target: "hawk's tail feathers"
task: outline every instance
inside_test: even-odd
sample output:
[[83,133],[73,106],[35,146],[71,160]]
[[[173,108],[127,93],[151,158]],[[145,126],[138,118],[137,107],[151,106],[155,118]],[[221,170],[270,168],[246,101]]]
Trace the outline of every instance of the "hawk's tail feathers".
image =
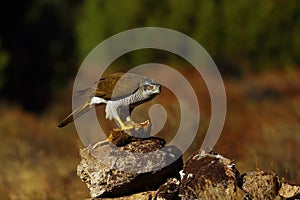
[[90,105],[90,100],[88,100],[85,102],[80,106],[76,109],[64,119],[59,123],[57,127],[60,128],[65,126],[73,121],[77,118],[89,111],[92,107],[91,103]]

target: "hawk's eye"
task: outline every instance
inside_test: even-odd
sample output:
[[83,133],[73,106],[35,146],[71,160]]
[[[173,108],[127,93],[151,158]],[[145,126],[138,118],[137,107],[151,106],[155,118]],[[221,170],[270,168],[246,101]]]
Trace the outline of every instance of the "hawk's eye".
[[151,85],[144,85],[143,88],[144,86],[144,90],[153,90],[153,86]]

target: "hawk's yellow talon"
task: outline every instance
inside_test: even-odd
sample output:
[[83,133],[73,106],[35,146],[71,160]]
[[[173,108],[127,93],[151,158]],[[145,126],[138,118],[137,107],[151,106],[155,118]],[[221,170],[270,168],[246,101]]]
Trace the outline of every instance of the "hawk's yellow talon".
[[126,130],[124,131],[134,129],[134,127],[135,126],[130,125],[122,127],[122,130]]
[[121,117],[117,117],[116,119],[118,122],[121,128],[121,130],[130,130],[134,128],[134,126],[130,125],[125,125],[121,119],[119,118]]

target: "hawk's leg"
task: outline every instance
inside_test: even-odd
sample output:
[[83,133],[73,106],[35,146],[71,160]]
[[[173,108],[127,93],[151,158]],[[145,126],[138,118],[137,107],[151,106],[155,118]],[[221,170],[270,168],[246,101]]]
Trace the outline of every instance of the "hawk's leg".
[[132,125],[125,125],[123,121],[122,121],[120,117],[117,117],[115,118],[121,127],[121,130],[130,130],[134,128]]

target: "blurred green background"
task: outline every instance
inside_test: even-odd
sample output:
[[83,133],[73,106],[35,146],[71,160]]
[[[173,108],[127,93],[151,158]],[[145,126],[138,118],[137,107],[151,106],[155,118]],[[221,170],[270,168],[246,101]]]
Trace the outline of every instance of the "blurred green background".
[[[86,1],[80,0],[53,1],[38,0],[8,1],[1,4],[0,11],[0,128],[1,159],[0,170],[0,199],[80,199],[88,196],[88,191],[76,175],[76,166],[79,161],[78,150],[82,146],[77,136],[73,125],[62,130],[55,129],[57,121],[71,110],[71,101],[72,85],[78,68],[88,53],[103,40],[115,34],[129,29],[146,26],[166,27],[186,34],[200,43],[209,53],[219,68],[224,79],[228,97],[228,111],[224,132],[216,147],[219,152],[237,160],[238,168],[245,170],[259,169],[274,171],[291,182],[300,184],[300,160],[298,155],[300,143],[300,77],[299,73],[300,59],[300,1],[296,0],[249,1],[245,0],[230,1],[226,0],[192,0],[188,1],[172,0],[146,0],[107,1],[101,0]],[[157,61],[167,64],[174,64],[182,70],[189,69],[176,56],[168,54],[158,58],[153,50],[131,53],[121,58],[115,63],[129,67],[141,63]],[[203,127],[207,126],[209,119],[209,105],[204,112]]]
[[[145,26],[156,26],[170,28],[186,34],[198,41],[210,54],[224,75],[237,75],[250,71],[259,71],[274,68],[289,68],[299,66],[300,60],[300,2],[294,0],[287,2],[282,0],[268,1],[262,1],[256,0],[252,1],[240,0],[235,2],[227,1],[216,1],[194,0],[186,2],[174,0],[160,1],[156,0],[142,1],[135,0],[119,1],[114,0],[110,1],[51,1],[33,0],[17,4],[7,3],[1,6],[0,59],[0,87],[1,93],[4,97],[21,104],[28,110],[41,111],[46,108],[50,100],[55,96],[57,91],[62,89],[76,73],[79,65],[86,56],[95,46],[108,37],[128,29]],[[126,59],[129,65],[134,61],[134,55],[132,59]]]

